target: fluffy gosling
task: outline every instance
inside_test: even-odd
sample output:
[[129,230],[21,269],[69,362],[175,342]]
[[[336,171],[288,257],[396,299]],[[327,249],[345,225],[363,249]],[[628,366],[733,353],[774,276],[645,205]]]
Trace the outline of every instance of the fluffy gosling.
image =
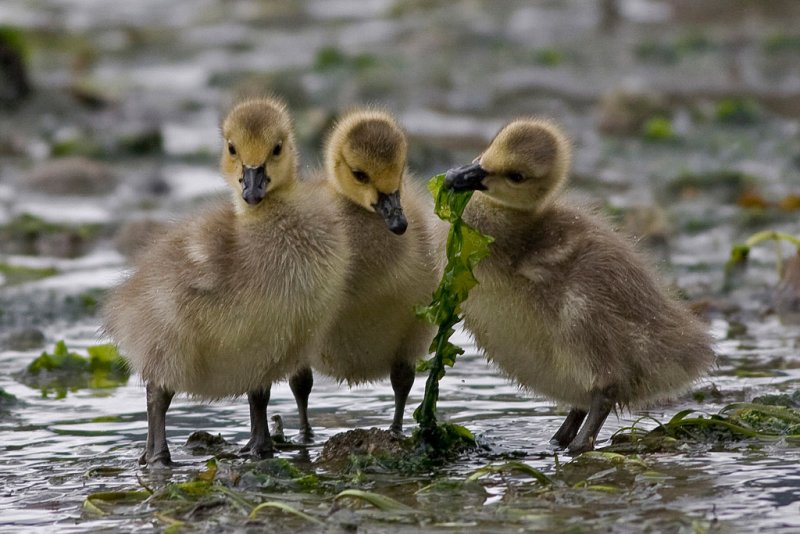
[[[325,147],[325,166],[318,183],[320,188],[337,208],[352,254],[348,270],[347,286],[338,316],[325,337],[321,351],[312,358],[313,369],[351,385],[390,377],[395,397],[395,408],[391,431],[402,431],[404,407],[414,380],[416,360],[426,354],[434,332],[431,326],[415,317],[414,306],[427,303],[438,280],[438,273],[431,201],[421,186],[405,176],[407,144],[405,135],[392,117],[386,113],[373,110],[357,110],[344,116],[330,134]],[[308,440],[312,434],[307,415],[307,402],[313,383],[312,370],[304,369],[289,381],[297,401],[302,430]]]
[[642,257],[601,218],[559,202],[557,197],[566,180],[571,158],[570,143],[554,123],[536,120],[516,120],[504,127],[474,164],[447,171],[446,184],[456,190],[477,189],[463,216],[470,225],[495,238],[491,255],[476,267],[478,283],[463,306],[466,327],[489,359],[522,386],[572,406],[568,416],[553,438],[553,442],[575,454],[592,449],[601,427],[614,406],[640,405],[682,390],[708,369],[715,359],[709,335],[684,306],[668,295]]
[[132,275],[111,293],[105,307],[105,328],[146,384],[148,429],[146,449],[139,462],[152,466],[167,466],[172,463],[165,433],[165,415],[175,392],[183,392],[204,400],[247,394],[250,403],[251,437],[243,451],[259,457],[271,454],[272,447],[266,413],[271,384],[296,372],[307,360],[307,351],[317,351],[318,332],[325,331],[335,303],[343,291],[348,261],[346,236],[336,221],[335,207],[317,189],[297,181],[297,155],[290,118],[283,104],[271,99],[253,99],[234,106],[223,122],[222,174],[233,192],[232,201],[220,202],[175,225],[139,259]]

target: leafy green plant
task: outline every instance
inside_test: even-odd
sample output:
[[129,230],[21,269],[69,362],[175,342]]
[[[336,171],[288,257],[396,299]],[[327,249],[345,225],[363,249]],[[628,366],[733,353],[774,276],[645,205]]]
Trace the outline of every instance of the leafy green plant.
[[466,224],[462,219],[463,212],[472,195],[473,191],[457,192],[444,186],[445,175],[441,174],[431,178],[428,187],[435,200],[435,211],[438,217],[450,223],[446,249],[447,262],[440,284],[434,293],[431,304],[417,309],[418,316],[437,326],[438,330],[430,348],[435,356],[420,365],[419,370],[429,372],[423,400],[414,413],[414,419],[419,422],[422,440],[436,444],[447,438],[472,436],[468,431],[437,426],[436,407],[439,395],[439,381],[446,375],[445,366],[452,367],[458,355],[462,354],[464,350],[448,341],[454,332],[454,327],[461,319],[461,305],[467,298],[469,292],[478,282],[473,273],[474,266],[490,253],[489,245],[494,240]]
[[334,501],[343,498],[359,499],[369,503],[382,511],[395,512],[413,512],[412,508],[396,500],[386,496],[371,492],[354,489],[348,489],[340,492],[334,497]]
[[721,101],[717,104],[716,111],[716,118],[719,122],[738,125],[749,125],[757,123],[761,118],[761,110],[757,103],[751,99],[741,98],[729,98]]
[[52,267],[40,268],[29,267],[9,264],[10,263],[0,262],[0,275],[2,275],[2,281],[0,281],[0,285],[13,285],[37,280],[58,274],[58,270]]
[[766,241],[775,241],[776,249],[777,256],[776,265],[779,274],[783,274],[783,257],[780,245],[782,241],[788,242],[796,247],[799,255],[800,253],[800,238],[786,233],[773,230],[765,230],[752,235],[742,243],[738,243],[733,245],[730,256],[725,266],[725,270],[726,280],[725,285],[728,289],[732,283],[731,278],[734,273],[746,266],[749,257],[750,251],[756,245]]
[[495,465],[489,465],[478,469],[471,474],[466,480],[468,482],[477,480],[486,475],[495,473],[518,472],[529,476],[533,478],[543,486],[548,486],[553,484],[553,480],[545,474],[538,470],[524,463],[517,461],[511,461],[503,464]]
[[637,428],[637,424],[620,430],[612,437],[612,444],[609,448],[627,452],[631,450],[646,450],[652,452],[676,448],[679,443],[719,443],[751,440],[773,442],[783,439],[790,443],[800,443],[800,410],[788,406],[772,405],[753,402],[730,404],[715,414],[700,413],[690,409],[679,412],[668,421],[649,431],[642,431]]
[[84,388],[100,389],[116,387],[126,383],[129,377],[127,363],[119,354],[115,346],[111,344],[91,346],[87,348],[88,357],[69,351],[64,341],[57,342],[52,353],[44,352],[30,363],[22,373],[18,373],[17,378],[27,385],[41,389],[45,397],[51,392],[56,392],[56,398],[64,398],[68,391]]
[[673,129],[672,122],[669,118],[661,116],[657,116],[647,120],[643,127],[643,135],[645,140],[655,142],[674,141],[677,137]]

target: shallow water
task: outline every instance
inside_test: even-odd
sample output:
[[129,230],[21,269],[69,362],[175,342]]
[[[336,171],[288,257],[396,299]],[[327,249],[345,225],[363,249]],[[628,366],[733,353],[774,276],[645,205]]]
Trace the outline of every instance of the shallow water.
[[[507,118],[542,113],[562,122],[575,143],[573,192],[593,205],[607,205],[627,231],[649,244],[664,279],[696,301],[708,300],[705,313],[720,353],[718,368],[692,389],[705,395],[701,402],[690,393],[645,411],[612,415],[601,433],[601,447],[617,429],[635,424],[648,429],[686,408],[714,413],[728,404],[765,394],[796,391],[800,375],[797,347],[800,327],[769,313],[769,295],[777,280],[772,247],[753,248],[749,267],[730,294],[720,291],[731,244],[764,227],[798,233],[797,212],[744,210],[729,187],[669,189],[680,174],[732,169],[753,175],[752,189],[772,204],[800,188],[800,107],[800,77],[796,41],[800,15],[792,2],[773,2],[783,13],[752,3],[740,16],[708,17],[708,1],[622,1],[620,19],[604,22],[600,4],[583,1],[432,2],[413,0],[266,2],[137,2],[102,10],[99,2],[7,0],[0,9],[0,21],[29,31],[31,76],[37,91],[24,105],[0,113],[0,225],[25,212],[58,224],[98,224],[104,229],[74,258],[12,253],[0,255],[0,264],[59,270],[55,276],[12,286],[0,285],[0,387],[20,401],[0,414],[0,529],[11,531],[165,528],[164,509],[151,502],[118,507],[102,518],[81,508],[87,495],[104,490],[131,490],[189,480],[206,467],[207,454],[195,455],[183,444],[195,429],[223,435],[232,453],[248,439],[248,408],[244,399],[207,404],[176,398],[169,413],[168,435],[174,459],[186,464],[166,474],[144,471],[136,464],[146,436],[144,392],[136,377],[117,389],[72,391],[64,398],[46,397],[11,376],[60,339],[77,351],[100,342],[94,299],[123,276],[129,265],[111,238],[131,220],[173,220],[224,188],[215,170],[220,112],[236,93],[273,91],[287,98],[294,114],[305,170],[318,163],[317,146],[336,111],[370,101],[396,112],[410,135],[410,168],[422,177],[471,160]],[[350,390],[318,377],[309,406],[317,440],[309,449],[280,449],[278,454],[337,488],[357,487],[389,495],[415,508],[415,514],[398,514],[352,503],[334,507],[331,492],[263,491],[257,498],[291,503],[340,532],[353,523],[366,532],[452,531],[795,532],[800,528],[800,447],[784,442],[688,443],[675,451],[647,454],[621,464],[556,455],[547,442],[566,413],[545,399],[518,390],[485,363],[463,331],[455,339],[467,352],[444,379],[439,407],[443,418],[471,428],[483,447],[431,472],[334,475],[313,463],[327,438],[352,428],[387,427],[394,404],[389,383]],[[601,97],[620,88],[659,93],[667,100],[676,140],[650,142],[637,132],[612,136],[600,130]],[[33,168],[58,154],[87,155],[106,164],[120,184],[108,195],[62,198],[47,196],[27,184]],[[230,508],[188,519],[199,530],[264,528],[293,532],[310,524],[280,512],[265,514],[268,522],[247,523],[244,511]],[[559,483],[547,492],[525,474],[491,474],[474,483],[462,482],[479,467],[517,459],[554,477]],[[732,125],[715,119],[717,101],[729,95],[753,98],[761,108],[752,124]],[[269,414],[281,414],[290,438],[298,425],[293,401],[286,383],[274,386]],[[43,333],[45,346],[13,351],[8,336],[33,329]],[[410,397],[405,428],[414,428],[410,413],[421,399],[425,376],[419,376]],[[95,108],[73,96],[76,86],[102,101]],[[219,460],[220,470],[241,470],[248,464],[227,457]],[[627,221],[636,210],[663,223]],[[155,131],[161,146],[149,147]]]

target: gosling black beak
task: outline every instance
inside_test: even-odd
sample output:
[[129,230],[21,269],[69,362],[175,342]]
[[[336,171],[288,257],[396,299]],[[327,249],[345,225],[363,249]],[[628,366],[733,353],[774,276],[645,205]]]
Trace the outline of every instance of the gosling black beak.
[[271,179],[266,175],[265,165],[257,167],[244,166],[243,175],[240,181],[242,185],[242,197],[249,205],[256,205],[265,198],[267,185]]
[[479,163],[472,164],[448,170],[445,177],[445,186],[456,191],[475,190],[485,190],[487,189],[482,180],[488,176],[488,172],[481,167]]
[[399,190],[389,194],[379,192],[377,203],[372,205],[376,212],[383,217],[390,231],[401,236],[406,231],[408,224],[400,202],[400,195]]

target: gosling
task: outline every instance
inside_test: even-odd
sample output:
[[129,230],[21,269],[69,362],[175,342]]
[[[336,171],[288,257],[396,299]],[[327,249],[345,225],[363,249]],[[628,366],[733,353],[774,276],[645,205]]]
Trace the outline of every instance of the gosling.
[[470,165],[447,171],[445,185],[455,190],[478,190],[463,214],[467,223],[495,238],[490,255],[475,268],[478,283],[463,306],[465,325],[488,358],[519,385],[572,406],[567,417],[551,441],[575,454],[592,449],[604,421],[615,406],[642,405],[680,391],[706,371],[715,359],[709,335],[684,306],[668,295],[642,257],[601,218],[558,202],[557,197],[565,182],[571,161],[570,143],[560,129],[550,121],[517,119],[500,130],[487,149]]
[[135,272],[111,293],[105,308],[105,328],[146,384],[148,425],[146,448],[139,462],[151,466],[170,466],[171,460],[165,432],[165,416],[175,392],[184,392],[194,397],[213,400],[247,393],[250,405],[251,437],[243,451],[255,457],[269,456],[272,451],[266,412],[272,382],[289,377],[307,362],[307,351],[314,351],[338,297],[343,291],[348,259],[346,236],[337,223],[335,209],[319,190],[297,180],[298,157],[290,119],[284,104],[271,99],[244,100],[230,111],[223,123],[222,175],[233,191],[233,200],[214,205],[175,225],[139,259]]
[[[414,381],[416,360],[426,354],[434,333],[433,327],[415,316],[415,306],[427,303],[438,281],[438,274],[431,201],[419,185],[405,175],[407,144],[404,133],[389,114],[373,110],[356,110],[344,116],[329,135],[324,152],[325,167],[317,178],[318,186],[337,208],[352,254],[348,270],[347,287],[338,316],[325,337],[321,351],[312,358],[313,369],[351,385],[375,381],[389,375],[395,398],[394,416],[389,430],[401,432],[406,401]],[[313,435],[307,413],[308,398],[313,385],[312,369],[306,368],[289,380],[296,399],[304,438],[309,441]]]

